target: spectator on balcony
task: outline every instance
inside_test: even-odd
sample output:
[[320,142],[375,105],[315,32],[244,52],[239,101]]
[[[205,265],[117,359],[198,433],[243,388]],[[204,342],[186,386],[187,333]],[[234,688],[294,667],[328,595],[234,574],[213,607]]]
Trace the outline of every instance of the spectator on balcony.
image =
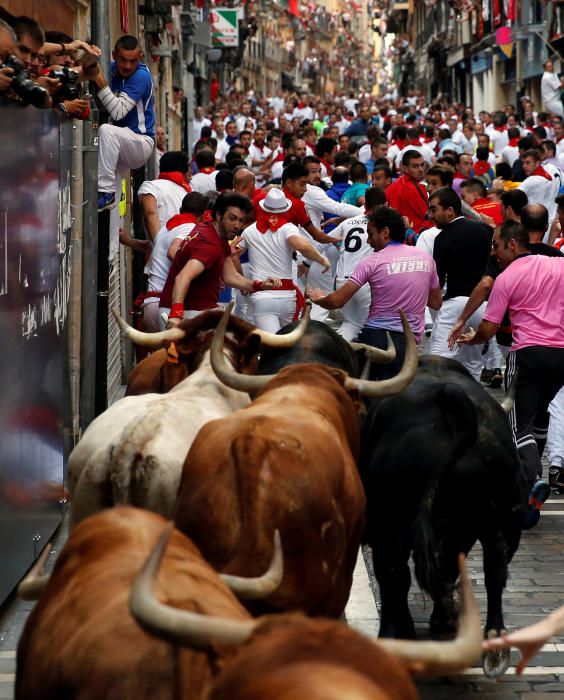
[[561,92],[564,87],[564,79],[557,76],[554,71],[554,65],[552,60],[548,59],[543,65],[544,71],[541,81],[541,89],[542,101],[547,110],[564,119],[564,110],[561,98]]

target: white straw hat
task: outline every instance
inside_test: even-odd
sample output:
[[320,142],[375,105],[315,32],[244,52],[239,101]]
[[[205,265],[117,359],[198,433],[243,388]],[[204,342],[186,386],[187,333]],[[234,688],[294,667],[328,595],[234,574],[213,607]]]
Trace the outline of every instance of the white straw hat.
[[259,205],[265,212],[274,213],[282,213],[288,211],[292,205],[291,201],[286,198],[281,189],[274,188],[269,191],[264,199],[260,200]]

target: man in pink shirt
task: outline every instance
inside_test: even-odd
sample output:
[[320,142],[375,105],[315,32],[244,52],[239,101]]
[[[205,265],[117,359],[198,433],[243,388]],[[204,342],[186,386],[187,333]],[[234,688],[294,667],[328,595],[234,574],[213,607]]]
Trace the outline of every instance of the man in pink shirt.
[[483,318],[476,332],[471,329],[460,337],[458,343],[475,344],[484,343],[496,333],[506,310],[508,310],[513,334],[513,342],[508,360],[506,381],[510,382],[518,368],[515,404],[510,419],[515,442],[529,486],[529,513],[526,527],[532,527],[537,523],[540,515],[539,511],[550,492],[548,484],[536,478],[542,476],[541,457],[545,442],[536,439],[532,429],[536,418],[544,415],[548,426],[548,405],[564,384],[564,262],[562,258],[531,254],[529,250],[529,238],[527,230],[517,222],[506,222],[495,232],[492,247],[502,266],[507,267],[495,280]]
[[442,299],[435,262],[431,256],[419,248],[405,245],[405,224],[402,217],[397,211],[386,206],[378,206],[368,217],[368,242],[375,252],[365,258],[357,265],[349,279],[336,291],[327,295],[319,289],[308,289],[308,295],[313,302],[327,309],[341,308],[366,283],[370,284],[371,302],[368,317],[358,339],[360,342],[380,348],[387,348],[386,332],[390,333],[396,347],[397,355],[395,362],[385,365],[373,365],[370,378],[383,379],[396,375],[403,363],[405,348],[405,340],[399,313],[400,308],[404,311],[418,343],[424,331],[424,312],[427,305],[437,310],[441,307]]

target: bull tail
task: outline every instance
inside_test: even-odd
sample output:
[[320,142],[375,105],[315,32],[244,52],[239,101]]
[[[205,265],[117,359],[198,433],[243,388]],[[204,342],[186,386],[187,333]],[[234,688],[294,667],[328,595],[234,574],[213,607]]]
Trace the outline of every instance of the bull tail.
[[434,524],[434,508],[436,500],[439,495],[443,478],[454,466],[467,449],[476,441],[478,428],[475,409],[471,400],[463,389],[453,384],[447,384],[442,386],[437,397],[444,417],[444,429],[447,436],[448,449],[443,460],[434,466],[433,476],[422,497],[417,518],[414,524],[414,534],[413,555],[416,578],[421,588],[429,593],[434,600],[440,598],[444,591],[444,575],[442,569],[441,546]]
[[264,472],[270,469],[268,456],[271,451],[272,443],[267,430],[263,434],[264,427],[260,430],[251,430],[246,434],[237,436],[232,442],[231,451],[235,476],[236,489],[232,496],[238,504],[237,509],[239,513],[238,542],[233,542],[233,556],[222,571],[239,575],[257,575],[267,567],[273,552],[273,531],[275,526],[271,521],[271,514],[265,511],[265,505],[272,502],[272,493],[266,498],[269,488],[270,481]]
[[146,416],[136,421],[133,427],[129,423],[123,432],[119,444],[114,447],[110,456],[109,472],[110,476],[112,503],[116,505],[124,504],[133,505],[143,505],[136,503],[137,499],[134,494],[138,473],[143,467],[146,457],[144,453],[144,448],[147,442],[151,440],[155,433],[155,423]]

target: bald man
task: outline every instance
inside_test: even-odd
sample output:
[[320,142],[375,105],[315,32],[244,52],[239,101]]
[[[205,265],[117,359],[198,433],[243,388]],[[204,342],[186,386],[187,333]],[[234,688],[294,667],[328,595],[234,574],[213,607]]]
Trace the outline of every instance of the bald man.
[[243,167],[236,169],[234,175],[234,181],[233,190],[238,193],[248,197],[252,200],[255,193],[255,187],[256,179],[254,173]]

